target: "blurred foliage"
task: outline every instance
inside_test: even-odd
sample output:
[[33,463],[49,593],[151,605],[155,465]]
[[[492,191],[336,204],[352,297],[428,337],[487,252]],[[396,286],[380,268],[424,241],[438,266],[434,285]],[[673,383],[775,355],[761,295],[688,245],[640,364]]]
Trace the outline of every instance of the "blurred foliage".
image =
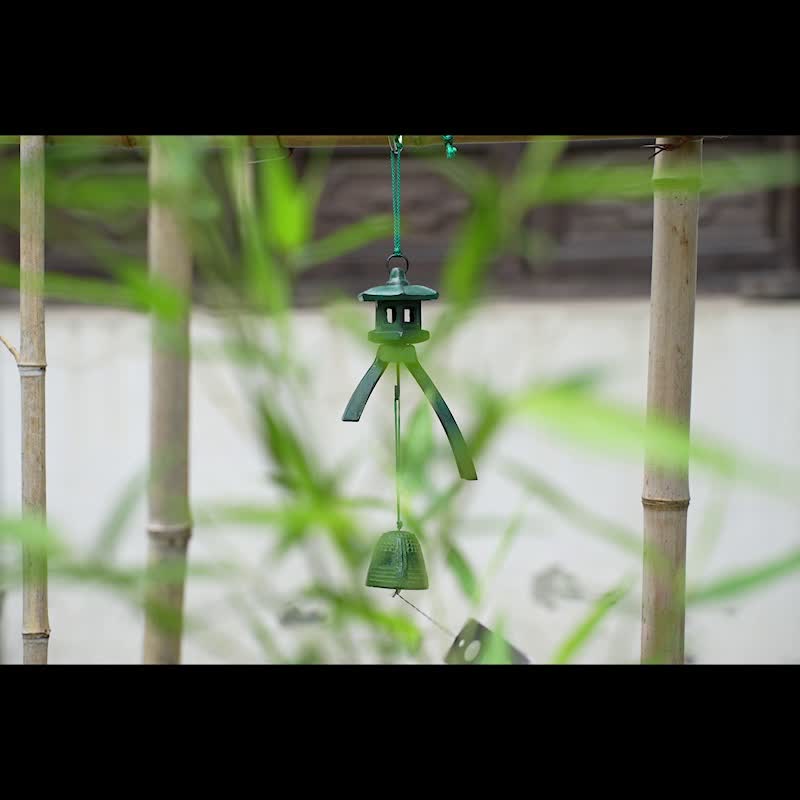
[[[126,233],[146,218],[149,198],[172,205],[191,237],[196,273],[204,279],[202,299],[217,310],[225,332],[217,346],[194,350],[193,358],[223,359],[235,366],[264,462],[266,497],[247,503],[196,503],[195,524],[206,534],[248,530],[264,539],[264,562],[254,566],[219,557],[205,564],[190,554],[187,579],[228,586],[227,604],[243,626],[244,639],[211,629],[201,610],[187,612],[183,630],[224,658],[303,663],[415,660],[441,662],[441,655],[425,651],[426,623],[399,604],[387,613],[384,595],[362,585],[376,534],[369,521],[376,510],[392,514],[391,439],[387,437],[386,480],[369,482],[378,496],[348,492],[353,455],[332,465],[308,432],[308,370],[291,337],[294,289],[305,270],[379,240],[391,239],[391,217],[377,214],[316,238],[315,221],[331,155],[314,151],[302,175],[282,152],[251,153],[242,137],[231,137],[227,148],[212,150],[202,136],[163,139],[172,166],[165,184],[148,188],[145,153],[134,160],[98,146],[64,146],[47,149],[47,237],[65,246],[74,241],[99,267],[95,277],[47,273],[42,290],[48,298],[88,304],[105,304],[152,314],[167,327],[187,314],[189,300],[147,272],[146,257],[126,245]],[[565,143],[546,139],[527,147],[511,175],[501,179],[461,154],[454,160],[408,151],[405,158],[420,157],[470,199],[444,261],[440,288],[444,303],[426,347],[426,361],[442,351],[482,303],[492,264],[503,254],[538,251],[546,244],[524,221],[537,205],[621,199],[643,200],[653,196],[652,163],[644,156],[636,165],[577,165],[564,160]],[[504,394],[479,381],[462,381],[468,424],[465,435],[477,464],[511,425],[527,424],[565,444],[614,459],[647,457],[667,467],[689,462],[722,484],[744,485],[797,503],[800,474],[783,467],[763,463],[695,431],[690,441],[686,429],[607,400],[603,372],[567,374]],[[641,533],[601,517],[540,475],[514,462],[502,474],[522,491],[523,504],[476,522],[461,501],[465,482],[438,479],[440,463],[450,466],[450,455],[426,402],[410,409],[401,437],[401,493],[405,525],[422,539],[428,562],[449,572],[454,586],[471,609],[482,609],[515,538],[530,532],[529,509],[550,509],[580,531],[641,560]],[[141,614],[147,581],[180,579],[180,572],[160,574],[119,564],[119,543],[146,491],[148,476],[135,475],[114,503],[86,553],[72,553],[56,531],[32,519],[0,518],[0,542],[6,550],[24,540],[48,549],[51,581],[74,581],[113,593]],[[779,154],[733,155],[705,162],[702,192],[709,195],[768,189],[797,183],[796,162]],[[760,589],[800,569],[797,550],[779,559],[688,589],[688,603],[706,603]],[[554,652],[554,663],[574,661],[632,589],[628,578],[592,602],[586,614]],[[0,158],[0,224],[18,230],[19,164],[12,147]],[[289,555],[306,559],[310,579],[296,593],[272,594],[262,575]],[[318,622],[309,622],[309,635],[277,636],[275,625],[283,607],[304,608],[310,602],[323,609],[325,636]],[[483,571],[467,557],[461,536],[477,524],[496,538],[496,551]],[[325,310],[332,326],[365,342],[364,314],[333,300]],[[0,287],[18,286],[18,264],[0,262]],[[5,555],[4,586],[16,589],[20,579],[13,556]],[[719,510],[709,524],[709,537],[722,526]],[[501,649],[486,656],[490,663],[507,660]],[[506,614],[492,621],[502,636]],[[158,463],[149,479],[158,480]]]

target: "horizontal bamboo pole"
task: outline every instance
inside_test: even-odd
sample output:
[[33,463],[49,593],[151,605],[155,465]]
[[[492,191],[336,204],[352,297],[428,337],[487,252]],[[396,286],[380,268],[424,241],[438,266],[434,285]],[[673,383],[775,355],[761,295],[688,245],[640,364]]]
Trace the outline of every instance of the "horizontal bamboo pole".
[[[297,148],[376,147],[388,147],[388,135],[317,135],[247,135],[251,147],[270,147],[282,149]],[[569,135],[519,134],[515,135],[454,135],[454,144],[502,144],[531,142],[544,139],[588,141],[625,140],[654,140],[658,135]],[[151,136],[133,135],[46,135],[46,144],[93,144],[134,148],[149,148]],[[443,146],[442,137],[435,135],[403,135],[404,146],[419,147]],[[0,144],[19,145],[20,136],[0,136]],[[211,135],[212,144],[226,144],[229,137]]]
[[[280,146],[288,148],[327,147],[388,147],[388,135],[282,135],[277,137]],[[655,136],[611,135],[531,135],[521,134],[517,135],[454,135],[454,144],[499,144],[522,143],[555,138],[563,140],[626,140],[655,139]],[[445,146],[440,135],[403,135],[403,146],[422,147]]]

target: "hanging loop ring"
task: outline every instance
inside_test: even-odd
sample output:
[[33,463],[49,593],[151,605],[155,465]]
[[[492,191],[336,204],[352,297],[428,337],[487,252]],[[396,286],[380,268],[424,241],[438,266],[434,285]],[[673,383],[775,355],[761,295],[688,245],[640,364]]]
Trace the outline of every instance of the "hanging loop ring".
[[393,136],[389,136],[389,144],[391,152],[396,155],[403,149],[403,135],[395,135]]
[[401,253],[394,253],[389,255],[386,261],[387,267],[390,261],[395,258],[402,258],[405,263],[405,271],[407,272],[410,267],[409,262],[407,257]]

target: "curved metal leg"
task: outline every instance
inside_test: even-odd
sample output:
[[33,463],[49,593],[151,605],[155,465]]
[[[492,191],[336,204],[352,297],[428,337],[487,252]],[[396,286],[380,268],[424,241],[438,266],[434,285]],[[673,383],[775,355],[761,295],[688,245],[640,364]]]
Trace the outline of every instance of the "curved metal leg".
[[342,418],[345,421],[359,421],[360,417],[369,398],[375,386],[388,366],[388,362],[382,360],[380,356],[376,356],[374,361],[361,380],[354,391],[347,405]]
[[405,365],[417,382],[429,401],[437,415],[444,429],[451,446],[460,475],[464,480],[477,480],[477,475],[475,467],[463,436],[453,416],[443,398],[431,379],[417,360],[411,362],[405,361]]

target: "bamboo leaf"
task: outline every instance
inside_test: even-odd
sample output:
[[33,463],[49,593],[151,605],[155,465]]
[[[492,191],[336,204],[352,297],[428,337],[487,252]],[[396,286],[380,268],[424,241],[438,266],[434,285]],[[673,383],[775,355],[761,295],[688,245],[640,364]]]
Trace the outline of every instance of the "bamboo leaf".
[[384,612],[375,608],[357,595],[343,592],[337,592],[326,587],[317,585],[311,588],[307,594],[324,599],[331,605],[334,616],[340,619],[353,618],[372,624],[375,628],[384,632],[401,643],[405,649],[412,653],[416,652],[421,644],[422,636],[416,625],[407,618],[404,614]]
[[36,553],[53,557],[66,554],[67,549],[62,538],[53,531],[46,522],[35,516],[27,516],[22,518],[0,517],[0,544],[10,541],[26,546]]
[[426,404],[418,403],[408,421],[401,442],[401,466],[403,481],[411,491],[419,490],[428,482],[431,459],[435,449],[432,416]]
[[482,582],[483,587],[488,585],[494,577],[501,566],[514,540],[517,536],[522,527],[523,517],[521,513],[516,513],[509,521],[501,536],[495,551],[491,558]]
[[641,554],[641,535],[615,522],[606,519],[578,503],[571,497],[532,469],[517,462],[509,462],[503,469],[504,473],[528,492],[542,501],[578,526],[627,551],[638,558]]
[[277,159],[261,163],[260,176],[263,190],[264,228],[267,240],[278,252],[289,254],[299,249],[310,239],[313,223],[313,208],[309,197],[298,183],[293,164],[287,159]]
[[95,543],[90,552],[89,559],[99,561],[110,558],[113,552],[125,530],[126,525],[143,495],[147,486],[148,477],[146,473],[134,476],[126,485],[117,501],[101,527]]
[[598,599],[587,614],[566,638],[558,648],[552,660],[556,665],[570,663],[596,632],[599,625],[616,605],[629,592],[631,585],[630,581],[626,581],[619,586],[611,590]]
[[480,582],[466,557],[452,541],[448,540],[445,544],[445,558],[447,564],[455,576],[459,586],[464,594],[473,604],[478,602],[480,598]]
[[313,266],[327,262],[356,250],[377,239],[391,236],[392,228],[392,218],[387,215],[372,215],[339,229],[328,235],[307,244],[293,256],[291,263],[295,272],[301,272]]
[[[27,285],[30,292],[40,292],[44,297],[90,304],[102,304],[117,305],[152,312],[159,318],[169,322],[178,319],[186,312],[187,300],[175,288],[156,276],[150,276],[145,272],[131,268],[119,269],[117,282],[83,277],[76,277],[52,272],[45,275],[44,280],[28,281]],[[20,283],[20,273],[18,265],[0,261],[0,285],[15,289]]]
[[780,557],[754,567],[737,571],[700,586],[690,589],[687,593],[687,603],[697,604],[728,599],[768,586],[788,576],[800,571],[800,550],[795,549]]
[[518,394],[509,401],[516,412],[535,421],[550,432],[577,445],[612,456],[633,456],[640,458],[644,451],[653,463],[666,468],[681,469],[690,461],[725,479],[742,481],[790,500],[796,500],[800,477],[796,471],[751,459],[723,445],[703,438],[695,432],[690,439],[686,426],[631,410],[619,404],[598,398],[584,388],[562,384],[533,387]]
[[331,150],[317,150],[312,152],[302,180],[299,185],[306,198],[309,216],[313,223],[326,180],[331,154]]
[[[647,160],[638,165],[595,165],[579,164],[563,165],[550,171],[540,180],[522,185],[522,198],[525,205],[542,204],[566,204],[618,199],[649,200],[654,193],[652,163]],[[762,154],[730,157],[723,159],[706,160],[703,165],[701,193],[703,197],[759,191],[794,185],[798,182],[797,167],[790,154]],[[677,178],[670,180],[670,188],[676,190],[694,188],[693,178]]]

